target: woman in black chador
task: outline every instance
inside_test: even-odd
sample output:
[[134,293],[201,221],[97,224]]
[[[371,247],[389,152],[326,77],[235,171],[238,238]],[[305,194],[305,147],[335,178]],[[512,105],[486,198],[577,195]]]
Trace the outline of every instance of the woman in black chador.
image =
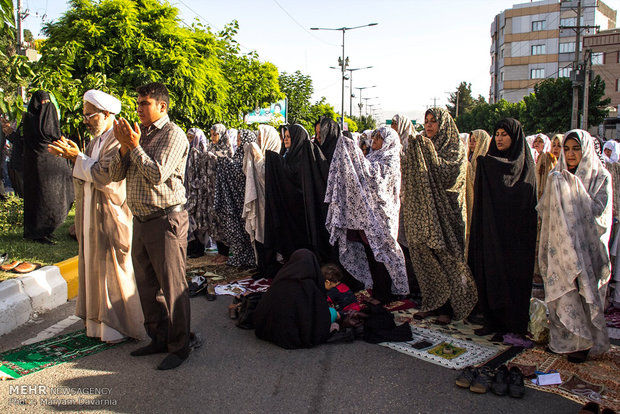
[[50,95],[44,91],[38,91],[33,94],[23,119],[24,133],[24,228],[24,237],[41,243],[52,244],[51,235],[65,220],[73,202],[74,198],[71,167],[66,159],[56,157],[48,152],[48,144],[59,139],[61,135],[57,110],[50,99]]

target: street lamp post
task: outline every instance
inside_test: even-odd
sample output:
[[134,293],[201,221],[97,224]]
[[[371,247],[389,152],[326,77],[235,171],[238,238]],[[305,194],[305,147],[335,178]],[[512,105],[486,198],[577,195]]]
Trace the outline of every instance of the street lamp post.
[[379,23],[371,23],[369,24],[351,27],[331,28],[317,28],[319,27],[310,28],[310,30],[321,30],[342,31],[342,56],[339,60],[339,64],[343,70],[341,72],[342,76],[341,99],[341,128],[345,129],[344,128],[344,113],[345,109],[344,104],[344,94],[346,74],[348,60],[345,56],[345,34],[347,30],[351,30],[366,27],[375,26]]
[[363,98],[365,102],[366,110],[366,115],[368,115],[368,106],[369,108],[368,100],[373,99],[377,99],[377,97],[372,97],[368,98]]
[[359,90],[360,99],[360,103],[358,105],[359,108],[360,120],[362,116],[362,110],[363,106],[362,101],[362,91],[365,89],[373,88],[377,86],[375,85],[371,86],[363,87],[358,87],[354,88]]
[[[352,116],[352,99],[354,95],[353,96],[352,78],[352,74],[354,71],[368,69],[373,68],[373,66],[368,66],[366,67],[357,68],[345,69],[350,72],[349,73],[349,78],[348,78],[350,82],[349,88],[350,92],[350,107],[349,116]],[[330,66],[331,69],[340,69],[333,66]],[[357,89],[365,89],[363,88],[354,88]],[[345,79],[346,81],[346,76]]]

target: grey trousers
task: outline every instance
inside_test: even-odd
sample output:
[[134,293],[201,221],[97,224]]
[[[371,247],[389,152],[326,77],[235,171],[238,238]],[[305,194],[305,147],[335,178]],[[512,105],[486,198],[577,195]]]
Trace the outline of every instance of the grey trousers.
[[159,344],[166,345],[169,353],[174,353],[183,358],[189,354],[190,324],[190,306],[185,263],[187,244],[188,216],[186,211],[170,213],[143,223],[134,218],[133,223],[133,237],[132,256],[136,280],[144,315],[146,332],[153,341]]

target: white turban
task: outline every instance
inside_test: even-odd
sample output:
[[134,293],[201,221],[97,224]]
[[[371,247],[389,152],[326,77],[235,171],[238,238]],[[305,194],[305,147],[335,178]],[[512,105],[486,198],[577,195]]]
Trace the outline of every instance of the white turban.
[[87,91],[84,95],[84,101],[89,102],[100,110],[109,112],[113,114],[119,114],[121,110],[121,101],[113,96],[99,90],[92,89]]

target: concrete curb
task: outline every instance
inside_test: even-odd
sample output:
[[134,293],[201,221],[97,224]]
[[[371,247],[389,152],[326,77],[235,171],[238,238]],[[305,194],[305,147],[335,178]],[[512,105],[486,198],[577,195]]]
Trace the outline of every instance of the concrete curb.
[[30,273],[16,278],[7,280],[0,283],[0,336],[8,333],[27,322],[38,314],[51,310],[65,303],[77,295],[78,287],[78,260],[77,256],[51,266],[46,266]]

